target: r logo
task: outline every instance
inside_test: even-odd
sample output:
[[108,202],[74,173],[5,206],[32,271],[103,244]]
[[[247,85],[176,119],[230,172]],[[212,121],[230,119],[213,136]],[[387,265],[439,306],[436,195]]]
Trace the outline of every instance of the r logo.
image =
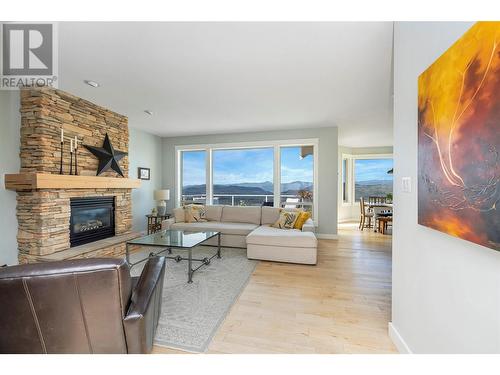
[[2,63],[4,76],[48,76],[53,74],[53,24],[2,24],[3,28],[2,38],[3,50]]

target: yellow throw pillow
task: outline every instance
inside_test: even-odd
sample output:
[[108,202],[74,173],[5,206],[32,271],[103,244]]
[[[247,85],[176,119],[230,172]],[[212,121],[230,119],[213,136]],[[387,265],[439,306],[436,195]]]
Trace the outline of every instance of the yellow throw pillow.
[[280,217],[279,218],[272,226],[276,228],[283,229],[293,229],[299,214],[298,212],[294,212],[282,210],[280,213]]
[[294,229],[297,229],[302,230],[302,228],[306,221],[310,218],[311,218],[311,213],[309,212],[301,211],[294,225]]
[[187,223],[198,222],[205,222],[207,221],[206,216],[206,210],[205,206],[201,205],[188,205],[186,206],[185,207],[185,222]]

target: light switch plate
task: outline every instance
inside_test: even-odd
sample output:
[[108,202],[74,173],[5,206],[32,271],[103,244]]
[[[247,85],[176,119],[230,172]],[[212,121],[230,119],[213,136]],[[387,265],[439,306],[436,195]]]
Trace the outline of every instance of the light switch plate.
[[402,177],[401,181],[402,183],[402,192],[409,193],[411,193],[411,177]]

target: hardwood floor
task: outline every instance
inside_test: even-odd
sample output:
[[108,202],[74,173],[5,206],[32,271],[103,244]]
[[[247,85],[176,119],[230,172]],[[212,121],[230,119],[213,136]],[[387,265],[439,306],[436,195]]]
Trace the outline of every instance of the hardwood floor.
[[[397,353],[387,333],[387,325],[390,319],[391,307],[391,236],[383,235],[366,230],[361,232],[356,229],[356,224],[344,224],[339,226],[339,240],[319,240],[318,266],[295,265],[260,261],[245,289],[219,329],[208,349],[208,353]],[[154,353],[178,353],[180,352],[155,346]]]

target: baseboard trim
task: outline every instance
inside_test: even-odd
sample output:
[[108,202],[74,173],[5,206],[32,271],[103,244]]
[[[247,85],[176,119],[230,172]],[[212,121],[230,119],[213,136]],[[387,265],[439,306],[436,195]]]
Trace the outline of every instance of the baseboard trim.
[[392,322],[388,322],[388,332],[389,336],[396,347],[401,354],[411,354],[413,353],[409,347]]
[[317,233],[316,236],[319,239],[330,239],[334,240],[338,239],[338,235],[336,234],[325,234]]

